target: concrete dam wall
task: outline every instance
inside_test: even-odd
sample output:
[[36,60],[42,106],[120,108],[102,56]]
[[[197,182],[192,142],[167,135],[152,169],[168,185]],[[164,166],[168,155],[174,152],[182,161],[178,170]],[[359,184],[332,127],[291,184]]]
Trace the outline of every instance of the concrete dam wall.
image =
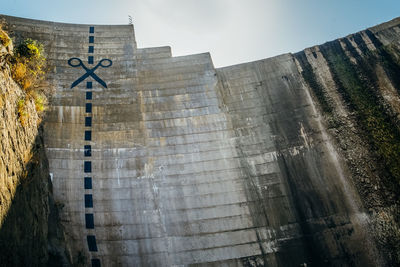
[[[378,141],[368,127],[363,127],[363,99],[348,88],[355,88],[359,84],[346,81],[360,77],[363,88],[373,88],[379,114],[389,114],[390,136],[397,136],[400,107],[398,75],[400,53],[400,20],[396,20],[321,46],[310,48],[296,54],[287,54],[255,62],[215,69],[208,53],[173,58],[169,47],[137,48],[133,25],[81,25],[57,23],[3,16],[12,34],[36,39],[44,44],[51,69],[48,78],[55,90],[44,124],[45,142],[55,200],[63,205],[61,219],[66,231],[71,261],[78,266],[241,266],[386,266],[398,260],[388,242],[400,237],[398,227],[392,218],[397,211],[396,151],[389,155],[393,160],[387,161]],[[354,68],[355,78],[345,76],[345,68]],[[369,55],[370,69],[358,69],[357,66],[369,66],[364,61]],[[376,80],[367,84],[367,78],[377,76]],[[369,76],[362,74],[368,70],[375,75]]]

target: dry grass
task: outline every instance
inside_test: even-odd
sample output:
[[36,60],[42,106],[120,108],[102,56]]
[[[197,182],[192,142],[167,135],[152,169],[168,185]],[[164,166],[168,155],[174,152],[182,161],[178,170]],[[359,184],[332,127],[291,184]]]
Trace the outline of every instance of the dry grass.
[[29,115],[26,109],[26,102],[24,98],[23,98],[19,100],[17,106],[19,119],[22,126],[25,126],[27,121],[28,121],[28,115]]
[[2,25],[0,23],[0,42],[4,47],[8,47],[11,43],[11,39],[6,32],[2,29]]
[[36,93],[34,98],[36,111],[40,114],[46,110],[47,104],[47,98],[41,94],[37,93]]
[[27,90],[32,84],[31,78],[30,78],[28,74],[27,65],[22,62],[16,62],[16,63],[12,65],[12,76],[15,81],[20,85],[22,89]]
[[43,45],[37,41],[27,38],[22,42],[15,47],[14,55],[9,61],[13,78],[20,86],[23,89],[27,92],[30,90],[35,90],[33,87],[37,85],[44,79],[46,67],[46,59],[43,54]]
[[[47,99],[46,94],[48,93],[46,87],[40,86],[41,83],[44,79],[47,68],[46,59],[43,53],[44,49],[42,44],[34,40],[27,38],[15,47],[14,54],[10,54],[5,60],[10,67],[12,78],[21,88],[25,92],[25,96],[19,99],[17,105],[17,109],[18,115],[21,125],[25,126],[29,119],[29,112],[26,106],[27,103],[33,100],[36,111],[39,115],[45,111],[47,103]],[[1,28],[3,24],[0,21],[0,43],[3,45],[12,47],[12,41],[6,32]],[[0,107],[2,107],[4,102],[0,95]]]

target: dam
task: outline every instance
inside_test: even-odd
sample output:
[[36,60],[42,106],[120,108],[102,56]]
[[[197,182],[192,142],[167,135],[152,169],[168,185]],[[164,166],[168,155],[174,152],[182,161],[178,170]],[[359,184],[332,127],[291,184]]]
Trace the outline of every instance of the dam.
[[[48,79],[54,90],[44,122],[44,139],[55,200],[62,205],[60,214],[71,262],[85,266],[385,266],[385,257],[376,241],[373,224],[372,208],[387,205],[368,201],[366,189],[384,186],[377,179],[362,187],[360,173],[379,176],[368,169],[380,164],[372,160],[357,172],[354,167],[368,156],[369,147],[363,145],[363,138],[357,135],[352,110],[340,93],[337,77],[341,73],[330,70],[336,61],[329,61],[331,47],[340,47],[351,62],[357,65],[367,52],[379,51],[380,46],[400,47],[400,19],[394,20],[328,44],[253,62],[215,69],[209,53],[173,57],[170,47],[137,48],[133,25],[78,25],[2,16],[12,35],[40,40],[44,45],[50,68]],[[399,99],[398,86],[387,72],[381,71],[382,81],[376,85],[382,92],[386,107],[397,116]],[[325,103],[309,81],[314,81],[329,100]],[[334,118],[343,118],[343,123],[329,127],[329,113]],[[337,137],[346,136],[355,144],[347,143],[345,150]],[[325,114],[324,104],[331,110]],[[306,73],[314,73],[313,80]]]

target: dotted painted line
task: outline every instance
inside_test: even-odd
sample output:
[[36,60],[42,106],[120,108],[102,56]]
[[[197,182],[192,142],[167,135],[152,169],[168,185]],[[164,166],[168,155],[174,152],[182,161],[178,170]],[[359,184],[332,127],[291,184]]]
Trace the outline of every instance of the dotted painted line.
[[[90,144],[84,144],[84,158],[85,156],[84,165],[84,187],[85,191],[84,198],[84,204],[86,209],[93,208],[93,197],[92,192],[93,188],[92,181],[92,161],[88,159],[92,156],[92,148]],[[88,81],[86,84],[86,88],[85,97],[86,101],[85,106],[85,125],[84,140],[89,142],[92,141],[92,102],[93,93],[92,91],[93,83]],[[91,252],[97,252],[98,250],[96,239],[95,235],[89,235],[88,233],[87,238],[88,250]],[[85,223],[86,229],[94,229],[94,214],[87,211],[85,213]],[[89,29],[89,41],[88,54],[94,54],[94,27],[91,26]],[[101,267],[100,259],[92,258],[91,261],[91,267]],[[93,55],[89,55],[88,58],[88,64],[94,64],[94,59]]]

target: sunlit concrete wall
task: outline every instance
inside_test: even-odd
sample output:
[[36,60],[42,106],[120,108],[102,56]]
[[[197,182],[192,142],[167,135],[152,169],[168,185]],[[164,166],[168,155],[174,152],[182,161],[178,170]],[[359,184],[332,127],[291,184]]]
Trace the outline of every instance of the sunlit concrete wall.
[[[49,79],[55,90],[45,121],[46,145],[56,201],[63,205],[62,220],[66,230],[73,262],[83,262],[89,266],[171,266],[197,264],[203,266],[299,266],[304,263],[319,266],[328,262],[338,266],[350,262],[360,265],[374,263],[374,244],[367,248],[359,244],[369,240],[364,231],[364,214],[359,211],[358,198],[346,180],[346,173],[325,132],[308,91],[304,85],[294,57],[289,54],[256,62],[218,69],[214,68],[209,53],[171,58],[170,47],[137,49],[132,25],[112,26],[65,24],[5,17],[15,35],[34,38],[44,43],[51,68]],[[93,72],[108,85],[106,89],[91,76],[72,89],[71,84],[87,72],[81,67],[71,67],[67,61],[73,57],[79,57],[88,68],[93,68],[103,59],[112,59],[112,67],[99,67]],[[92,118],[91,126],[84,121],[87,116]],[[85,148],[89,144],[91,153],[85,155]]]

